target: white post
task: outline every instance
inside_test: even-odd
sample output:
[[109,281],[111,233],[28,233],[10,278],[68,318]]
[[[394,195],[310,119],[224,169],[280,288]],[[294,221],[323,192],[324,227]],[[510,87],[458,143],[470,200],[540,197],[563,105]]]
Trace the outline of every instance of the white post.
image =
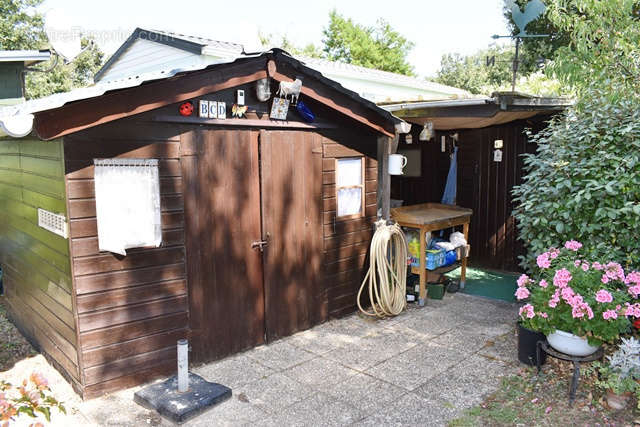
[[185,392],[189,389],[188,368],[188,343],[187,339],[181,339],[177,341],[177,351],[178,373],[178,392]]

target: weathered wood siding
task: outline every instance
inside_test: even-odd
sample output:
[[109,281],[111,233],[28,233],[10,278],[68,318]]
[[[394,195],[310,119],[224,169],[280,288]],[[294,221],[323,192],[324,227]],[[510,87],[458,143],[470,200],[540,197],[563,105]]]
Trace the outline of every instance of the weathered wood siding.
[[[82,379],[84,397],[88,398],[116,389],[134,385],[175,369],[176,340],[187,336],[188,310],[185,266],[183,190],[179,156],[180,150],[179,137],[165,125],[150,125],[126,122],[103,126],[64,138],[66,182],[69,210],[72,264],[77,297],[81,364],[83,369]],[[94,185],[93,159],[114,157],[145,158],[159,158],[163,239],[161,247],[132,249],[123,257],[98,250]]]
[[[523,245],[517,238],[517,227],[512,212],[514,207],[511,192],[514,186],[522,183],[523,171],[523,153],[535,153],[536,145],[528,141],[524,128],[530,128],[535,132],[543,128],[546,118],[514,121],[510,123],[478,129],[438,132],[431,142],[418,142],[420,127],[414,126],[413,144],[407,145],[401,142],[398,149],[421,149],[422,177],[392,176],[391,198],[404,200],[404,205],[428,202],[440,202],[442,197],[450,164],[451,134],[458,132],[457,205],[474,210],[470,225],[471,265],[483,268],[518,271],[518,256],[524,253]],[[502,162],[493,161],[494,143],[497,139],[503,140]],[[441,153],[441,136],[447,137],[447,152]]]
[[80,378],[78,364],[76,322],[73,312],[73,297],[68,240],[38,226],[38,208],[65,215],[67,211],[65,196],[62,141],[45,142],[27,139],[16,140],[0,140],[0,260],[3,270],[6,301],[10,315],[22,332],[57,364],[61,371],[69,376],[76,389]]
[[365,157],[365,214],[362,218],[341,220],[336,218],[335,159],[342,157],[361,157],[361,153],[350,148],[356,144],[376,147],[375,137],[371,137],[369,142],[365,141],[361,135],[356,139],[346,136],[327,136],[323,138],[323,225],[324,247],[324,269],[329,317],[338,317],[353,312],[356,308],[356,296],[368,265],[368,250],[373,233],[377,210],[377,161],[369,157]]

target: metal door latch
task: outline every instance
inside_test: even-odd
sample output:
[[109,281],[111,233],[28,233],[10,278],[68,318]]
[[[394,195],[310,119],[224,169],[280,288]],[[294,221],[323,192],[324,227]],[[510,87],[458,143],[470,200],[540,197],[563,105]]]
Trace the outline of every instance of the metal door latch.
[[259,240],[261,241],[256,241],[252,242],[251,247],[253,249],[259,249],[261,253],[262,252],[264,251],[264,247],[268,245],[268,241],[266,240]]

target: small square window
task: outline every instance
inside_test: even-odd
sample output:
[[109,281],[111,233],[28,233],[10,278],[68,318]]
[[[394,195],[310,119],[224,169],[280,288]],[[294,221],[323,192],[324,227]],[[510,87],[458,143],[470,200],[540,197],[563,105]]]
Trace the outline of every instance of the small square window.
[[95,185],[96,212],[99,249],[105,251],[126,255],[126,249],[140,247],[159,247],[161,242],[161,217],[158,160],[154,159],[94,159],[95,175],[94,179]]
[[364,212],[365,197],[364,178],[364,157],[356,158],[341,158],[336,160],[336,195],[337,211],[336,216],[342,218],[355,218],[363,216]]

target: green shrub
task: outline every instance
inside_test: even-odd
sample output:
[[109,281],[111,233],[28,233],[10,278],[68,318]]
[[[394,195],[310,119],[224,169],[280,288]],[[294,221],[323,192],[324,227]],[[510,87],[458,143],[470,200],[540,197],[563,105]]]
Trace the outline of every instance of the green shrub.
[[589,259],[620,261],[626,263],[625,268],[638,268],[640,263],[640,102],[637,95],[618,92],[619,96],[613,96],[611,91],[592,89],[582,95],[580,103],[552,119],[546,129],[531,137],[538,145],[537,154],[524,154],[525,176],[522,184],[514,189],[515,215],[518,225],[519,237],[525,244],[528,254],[521,259],[522,268],[529,269],[535,265],[535,255],[544,252],[556,242],[575,239],[583,243]]

